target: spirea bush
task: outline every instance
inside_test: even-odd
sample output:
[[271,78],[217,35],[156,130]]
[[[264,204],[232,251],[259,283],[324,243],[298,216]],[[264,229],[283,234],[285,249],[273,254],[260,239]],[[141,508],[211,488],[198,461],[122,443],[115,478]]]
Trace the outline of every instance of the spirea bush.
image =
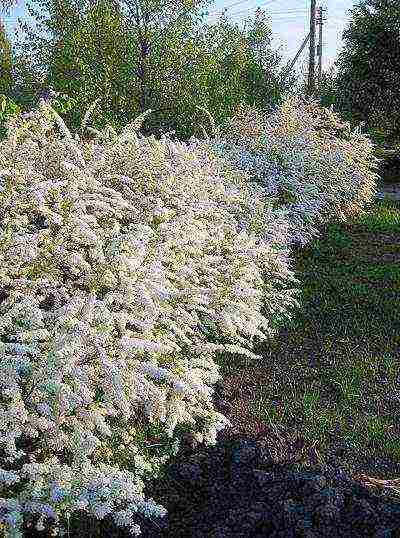
[[[192,431],[200,442],[215,444],[217,431],[230,422],[212,407],[213,384],[221,377],[214,359],[219,351],[257,357],[251,351],[254,337],[264,338],[273,333],[273,322],[296,305],[297,281],[291,268],[288,248],[289,226],[281,209],[275,209],[263,190],[202,143],[178,143],[165,136],[160,140],[141,137],[138,133],[144,114],[118,134],[109,126],[101,132],[91,129],[96,138],[84,141],[78,133],[73,136],[55,110],[42,99],[37,110],[11,118],[7,126],[7,138],[0,143],[0,520],[8,524],[9,536],[21,536],[23,520],[35,520],[39,529],[53,522],[62,524],[68,516],[79,509],[99,518],[112,516],[116,524],[128,526],[133,534],[141,533],[134,514],[159,518],[166,510],[143,494],[145,480],[166,460],[156,453],[152,459],[134,439],[140,424],[155,424],[171,439],[182,424]],[[113,456],[113,448],[122,446],[128,455],[122,468]],[[83,131],[96,102],[83,119]],[[263,303],[270,315],[259,314]]]
[[291,244],[305,245],[319,235],[318,224],[335,219],[345,220],[363,210],[364,204],[371,200],[377,189],[377,172],[379,160],[373,154],[373,144],[368,136],[361,134],[359,127],[351,131],[348,124],[342,122],[333,110],[321,108],[314,101],[306,101],[298,97],[290,97],[273,111],[267,114],[246,105],[242,106],[234,117],[215,129],[215,136],[207,143],[217,154],[223,155],[239,170],[245,171],[255,183],[262,186],[267,195],[275,199],[275,207],[283,207],[290,226]]

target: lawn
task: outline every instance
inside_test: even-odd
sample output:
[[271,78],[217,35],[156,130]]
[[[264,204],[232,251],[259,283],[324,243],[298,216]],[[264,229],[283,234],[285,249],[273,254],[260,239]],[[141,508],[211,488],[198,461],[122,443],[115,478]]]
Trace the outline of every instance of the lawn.
[[262,361],[220,356],[218,360],[225,378],[221,383],[221,394],[231,407],[226,414],[240,431],[252,434],[263,432],[278,451],[287,448],[289,440],[300,439],[299,462],[307,463],[311,447],[318,461],[327,462],[332,458],[350,469],[381,478],[400,478],[400,202],[379,200],[370,205],[367,212],[353,221],[329,226],[309,248],[295,251],[296,276],[302,281],[302,307],[272,342],[259,344],[255,351],[263,356]]

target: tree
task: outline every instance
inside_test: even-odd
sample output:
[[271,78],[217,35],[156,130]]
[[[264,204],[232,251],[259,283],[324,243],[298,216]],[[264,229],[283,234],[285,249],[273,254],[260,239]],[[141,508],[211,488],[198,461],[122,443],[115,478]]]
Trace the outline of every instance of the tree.
[[337,84],[338,88],[338,107],[347,119],[351,119],[353,124],[365,121],[367,128],[377,127],[384,129],[390,138],[400,137],[400,94],[398,90],[398,74],[400,70],[400,35],[399,31],[400,17],[400,6],[397,0],[364,0],[351,10],[352,19],[343,34],[344,48],[338,57],[336,64],[338,68]]
[[82,114],[96,98],[101,97],[103,101],[98,108],[101,112],[101,124],[110,123],[116,128],[149,108],[154,112],[146,118],[141,131],[145,134],[156,134],[173,128],[180,139],[203,135],[199,123],[207,122],[195,105],[204,106],[212,113],[217,123],[232,115],[241,101],[260,106],[278,100],[282,92],[277,69],[279,58],[270,48],[271,30],[259,10],[247,31],[229,23],[226,17],[214,25],[200,24],[205,13],[200,11],[206,0],[178,0],[166,2],[159,0],[122,0],[111,5],[103,0],[83,3],[76,0],[34,0],[43,6],[41,15],[31,8],[30,14],[40,21],[39,27],[46,29],[50,36],[40,36],[25,25],[26,41],[19,45],[25,59],[29,57],[29,67],[43,87],[49,86],[78,100],[77,109],[67,114],[67,124],[78,128]]
[[337,99],[339,94],[337,86],[337,82],[336,78],[337,74],[336,66],[333,64],[328,71],[322,72],[321,82],[318,88],[318,96],[321,106],[326,107],[332,105],[336,108]]
[[247,21],[249,28],[242,29],[236,24],[232,24],[224,14],[215,24],[203,24],[195,28],[189,33],[179,34],[173,43],[169,42],[169,55],[162,54],[163,45],[156,55],[159,75],[153,85],[154,95],[159,102],[168,103],[168,110],[175,120],[167,125],[169,129],[174,128],[179,138],[186,138],[192,135],[202,136],[201,125],[208,126],[208,121],[196,107],[198,105],[205,107],[212,115],[217,125],[233,114],[241,102],[264,107],[276,101],[278,95],[282,95],[277,68],[279,61],[277,54],[271,51],[270,42],[271,29],[265,24],[263,28],[258,27],[257,12],[256,19]]
[[279,67],[282,59],[277,52],[272,50],[272,30],[270,25],[266,19],[265,11],[257,7],[254,20],[250,18],[245,20],[245,38],[249,48],[248,60],[244,77],[247,89],[248,101],[253,101],[258,107],[263,108],[272,104],[278,104],[282,96],[287,93],[296,80],[293,74],[288,74],[284,79],[282,76],[283,70]]
[[[81,112],[89,107],[94,100],[100,97],[101,124],[112,123],[116,128],[121,122],[121,110],[126,106],[126,98],[129,94],[130,86],[124,71],[131,56],[131,50],[126,28],[117,3],[110,3],[102,0],[88,4],[86,12],[82,11],[76,24],[63,35],[53,53],[49,63],[46,80],[47,85],[74,98],[77,104],[67,117],[74,127],[80,126]],[[135,113],[138,106],[133,106]]]
[[[12,49],[11,44],[6,35],[5,27],[0,17],[0,93],[10,93],[12,86],[12,78],[13,80],[12,71]],[[3,13],[8,14],[13,6],[18,0],[0,0],[0,14]]]
[[13,81],[13,60],[11,43],[7,37],[3,23],[0,21],[0,139],[3,139],[7,135],[6,124],[10,116],[19,112],[18,104],[12,99]]
[[[35,0],[42,8],[40,13],[28,5],[28,12],[39,22],[38,27],[47,30],[51,37],[40,36],[25,23],[19,23],[26,36],[25,41],[18,44],[22,58],[29,58],[30,67],[36,74],[42,85],[50,84],[62,91],[85,93],[89,97],[81,100],[82,104],[105,93],[104,99],[109,98],[114,101],[113,105],[114,111],[124,109],[123,121],[127,121],[153,104],[152,94],[159,78],[165,79],[160,72],[160,60],[173,42],[185,31],[189,34],[195,22],[194,18],[199,0],[162,1],[158,0],[116,1],[110,6],[108,1],[80,2],[76,0]],[[108,113],[108,121],[112,119]]]
[[12,75],[12,60],[11,45],[6,35],[5,29],[3,25],[0,20],[0,94],[10,95],[9,94],[11,90],[13,78]]
[[17,37],[15,45],[16,54],[15,69],[16,95],[19,101],[23,103],[27,109],[36,106],[39,97],[46,88],[48,69],[51,64],[54,55],[69,32],[80,20],[80,11],[84,5],[83,1],[73,0],[34,0],[34,4],[27,0],[26,9],[30,16],[36,20],[36,28],[32,27],[18,17],[19,28],[16,33]]
[[140,88],[140,112],[146,110],[151,91],[151,78],[150,59],[152,51],[159,41],[166,42],[178,32],[182,32],[183,28],[187,25],[191,26],[194,17],[199,15],[199,11],[209,0],[121,0],[121,7],[125,7],[130,28],[137,41],[137,55],[138,63],[137,72]]

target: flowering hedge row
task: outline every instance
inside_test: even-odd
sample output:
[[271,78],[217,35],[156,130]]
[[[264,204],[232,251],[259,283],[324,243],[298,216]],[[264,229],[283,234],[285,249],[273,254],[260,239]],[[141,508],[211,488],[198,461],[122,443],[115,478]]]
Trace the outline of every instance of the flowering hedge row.
[[[335,209],[339,216],[363,205],[373,189],[374,173],[368,167],[368,140],[353,138],[351,148],[312,129],[313,111],[290,102],[266,119],[254,111],[234,119],[224,135],[218,131],[214,139],[176,142],[170,136],[142,138],[138,133],[144,114],[117,134],[110,126],[90,141],[72,135],[56,112],[43,100],[36,111],[11,118],[8,124],[8,138],[0,143],[0,520],[8,524],[10,536],[21,536],[22,521],[39,517],[38,529],[53,520],[61,524],[73,512],[81,509],[100,518],[112,516],[116,524],[128,526],[133,534],[141,533],[134,514],[156,517],[164,515],[165,509],[143,495],[144,483],[167,459],[157,451],[150,456],[135,434],[148,423],[160,427],[168,438],[179,437],[180,427],[190,429],[200,442],[215,443],[217,431],[230,422],[212,407],[213,384],[221,377],[215,359],[219,351],[259,358],[251,352],[254,338],[264,339],[273,334],[276,322],[297,306],[298,282],[291,267],[290,245],[299,238],[302,243],[315,232],[312,221]],[[296,198],[288,204],[280,198],[283,191]],[[121,444],[125,458],[122,463],[115,456]],[[95,102],[83,119],[85,127]]]
[[361,211],[366,203],[372,200],[377,189],[378,165],[380,160],[373,155],[374,146],[369,137],[360,133],[360,127],[351,132],[349,123],[343,123],[332,109],[320,108],[316,102],[305,102],[299,97],[292,97],[271,114],[266,115],[248,106],[244,106],[235,117],[216,130],[215,135],[209,144],[214,151],[228,159],[235,168],[250,174],[251,180],[263,189],[267,197],[275,197],[275,207],[285,208],[285,215],[290,225],[291,244],[296,243],[303,246],[319,235],[317,224],[336,219],[345,220]]
[[[56,113],[42,101],[39,110],[10,121],[8,139],[0,145],[1,192],[0,196],[1,226],[0,275],[2,298],[0,305],[1,365],[1,444],[4,451],[1,481],[19,493],[1,502],[0,518],[17,527],[23,513],[36,513],[55,518],[81,508],[101,517],[112,513],[117,524],[130,524],[132,531],[139,532],[134,517],[136,510],[151,515],[162,514],[162,508],[143,498],[141,477],[151,470],[142,453],[131,458],[129,471],[93,461],[111,438],[116,445],[119,435],[131,435],[131,426],[144,418],[162,425],[171,437],[177,423],[189,423],[200,441],[215,442],[217,431],[228,421],[212,408],[212,384],[220,377],[213,357],[217,350],[251,355],[252,337],[272,333],[271,321],[259,314],[263,299],[278,313],[293,305],[295,289],[275,291],[274,282],[296,282],[289,265],[286,243],[287,225],[283,218],[275,218],[272,209],[242,175],[224,164],[224,175],[220,159],[164,137],[161,141],[136,135],[143,117],[118,135],[109,128],[94,141],[82,143],[77,134],[74,138]],[[250,230],[266,228],[275,236],[274,244],[262,241]],[[224,344],[211,343],[211,334],[222,337]],[[264,284],[262,271],[269,275],[268,285]],[[57,123],[61,134],[54,133],[53,120]]]

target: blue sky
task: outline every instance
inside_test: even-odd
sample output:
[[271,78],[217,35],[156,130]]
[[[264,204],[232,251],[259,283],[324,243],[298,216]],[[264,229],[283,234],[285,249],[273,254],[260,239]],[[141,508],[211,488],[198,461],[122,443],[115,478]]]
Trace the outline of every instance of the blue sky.
[[[308,34],[310,21],[310,0],[251,0],[239,2],[234,0],[215,0],[208,10],[210,14],[209,19],[215,19],[216,15],[211,16],[211,12],[220,11],[226,7],[236,4],[227,10],[228,19],[239,23],[255,11],[258,6],[269,14],[273,36],[273,48],[280,48],[280,52],[285,62],[294,58],[303,41]],[[317,6],[321,6],[327,10],[324,14],[325,21],[323,27],[323,70],[327,70],[335,60],[342,47],[342,34],[349,21],[350,14],[349,10],[360,2],[357,0],[317,0]],[[308,60],[308,43],[296,63],[297,69]]]
[[[210,14],[206,20],[216,20],[219,14],[225,7],[229,7],[227,13],[229,19],[241,25],[245,18],[254,14],[255,9],[259,6],[270,14],[271,25],[273,34],[273,45],[275,49],[280,47],[279,51],[283,58],[284,63],[293,58],[309,31],[309,12],[310,0],[214,0],[207,9]],[[324,15],[328,20],[324,22],[323,31],[323,70],[327,70],[335,60],[342,46],[342,33],[348,22],[351,8],[360,2],[356,0],[325,0],[320,2],[317,0],[317,4],[327,9]],[[30,21],[31,20],[25,8],[26,0],[17,0],[17,5],[13,7],[8,15],[4,17],[7,34],[13,41],[14,29],[17,25],[17,17]],[[298,59],[296,66],[297,71],[306,65],[308,53],[308,44]]]

